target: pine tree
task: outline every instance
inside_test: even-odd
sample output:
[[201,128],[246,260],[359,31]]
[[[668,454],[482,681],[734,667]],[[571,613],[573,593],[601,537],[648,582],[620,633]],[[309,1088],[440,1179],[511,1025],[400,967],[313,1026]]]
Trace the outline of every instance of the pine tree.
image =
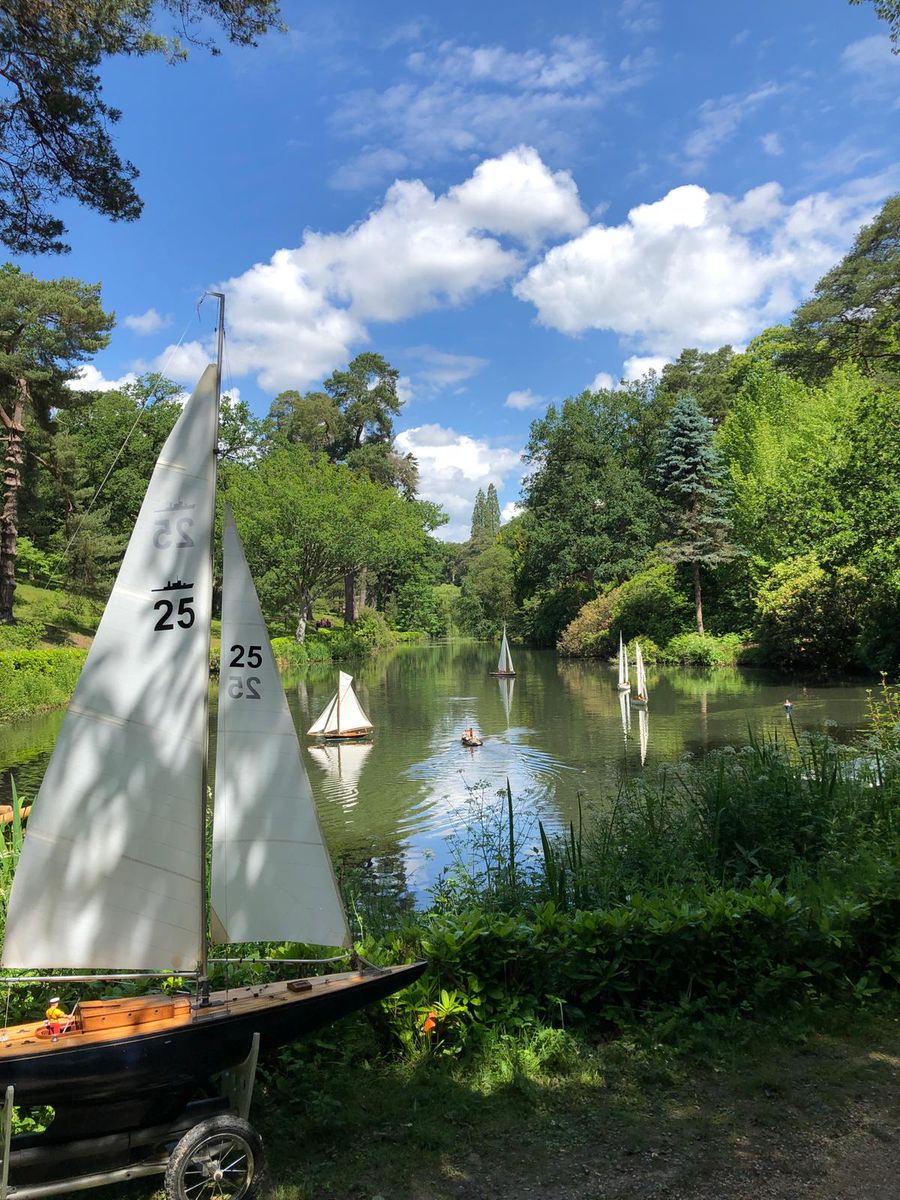
[[490,482],[485,501],[485,529],[493,540],[500,530],[501,516],[497,491],[494,484]]
[[479,488],[475,501],[472,518],[470,534],[470,538],[473,542],[479,540],[482,536],[484,532],[486,521],[486,498],[483,490]]
[[701,566],[714,566],[734,558],[740,551],[729,539],[731,525],[725,513],[718,458],[714,448],[712,428],[696,401],[684,396],[676,403],[663,433],[663,442],[656,469],[660,492],[670,505],[667,524],[670,538],[662,553],[667,562],[690,564],[693,578],[696,616],[698,632],[704,635],[700,573]]

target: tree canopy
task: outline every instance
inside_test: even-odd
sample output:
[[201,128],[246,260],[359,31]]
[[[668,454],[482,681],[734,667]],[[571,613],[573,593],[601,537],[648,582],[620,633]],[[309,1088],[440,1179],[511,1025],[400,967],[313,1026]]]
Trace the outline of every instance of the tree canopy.
[[[0,11],[0,238],[15,253],[66,252],[64,221],[54,212],[60,199],[71,198],[114,220],[135,220],[143,207],[134,185],[139,169],[118,153],[109,131],[122,114],[103,99],[99,70],[104,59],[114,55],[139,56],[162,52],[173,62],[185,57],[184,41],[216,51],[214,43],[201,29],[217,25],[231,42],[247,46],[279,22],[277,0],[103,0],[6,0]],[[160,25],[168,19],[175,32],[160,33]]]

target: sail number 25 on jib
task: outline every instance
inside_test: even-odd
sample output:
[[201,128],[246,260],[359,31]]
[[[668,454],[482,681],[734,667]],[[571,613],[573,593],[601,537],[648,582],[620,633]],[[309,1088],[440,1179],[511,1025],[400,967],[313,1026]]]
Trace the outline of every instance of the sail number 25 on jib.
[[[260,678],[256,676],[245,676],[229,674],[227,689],[230,697],[237,699],[260,699]],[[230,647],[229,669],[251,668],[259,668],[262,664],[261,645],[255,645],[245,646],[236,644]]]

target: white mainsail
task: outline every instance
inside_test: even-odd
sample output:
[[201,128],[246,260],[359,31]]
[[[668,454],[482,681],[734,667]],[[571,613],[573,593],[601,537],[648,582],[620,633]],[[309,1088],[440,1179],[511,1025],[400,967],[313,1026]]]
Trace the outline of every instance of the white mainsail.
[[214,516],[216,419],[216,368],[209,366],[162,449],[110,597],[73,696],[34,806],[10,896],[2,958],[2,967],[195,970],[201,953],[204,906],[201,890],[202,831],[199,803],[207,734],[208,644],[211,615],[211,529]]
[[299,941],[331,946],[350,946],[349,930],[300,753],[296,733],[252,579],[230,511],[226,508],[223,536],[222,644],[217,734],[216,785],[211,888],[215,939],[231,942],[258,941]]
[[636,698],[644,703],[648,699],[647,690],[646,676],[642,652],[639,644],[635,643],[635,649],[636,671]]
[[338,689],[320,716],[308,730],[308,735],[336,736],[361,730],[371,730],[373,726],[361,707],[352,688],[353,677],[341,671],[339,675]]
[[630,688],[627,653],[624,644],[622,635],[620,631],[619,644],[618,667],[618,688],[624,690]]
[[505,623],[503,627],[502,639],[497,669],[498,673],[509,674],[515,674],[509,649]]

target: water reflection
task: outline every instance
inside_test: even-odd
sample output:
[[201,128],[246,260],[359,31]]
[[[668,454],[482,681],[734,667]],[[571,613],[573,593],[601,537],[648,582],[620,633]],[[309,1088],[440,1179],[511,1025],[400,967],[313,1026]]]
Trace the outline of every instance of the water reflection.
[[[448,836],[465,828],[471,817],[473,794],[503,790],[508,777],[517,800],[551,829],[560,830],[577,817],[579,794],[598,802],[614,793],[621,780],[720,745],[745,743],[750,732],[785,735],[784,698],[790,694],[797,731],[835,722],[834,735],[848,742],[865,723],[865,685],[814,685],[772,674],[734,670],[705,672],[649,668],[653,730],[648,712],[631,709],[627,695],[616,691],[616,668],[603,663],[562,661],[550,652],[516,651],[517,679],[491,677],[496,652],[487,644],[464,643],[406,649],[351,668],[358,697],[375,726],[371,743],[326,746],[307,740],[304,732],[334,692],[336,669],[329,664],[284,681],[328,846],[344,864],[358,864],[420,894],[449,861]],[[23,794],[36,793],[61,717],[59,713],[0,729],[0,802],[8,802],[11,769]],[[479,730],[485,745],[472,751],[460,744],[461,731],[471,724]]]

